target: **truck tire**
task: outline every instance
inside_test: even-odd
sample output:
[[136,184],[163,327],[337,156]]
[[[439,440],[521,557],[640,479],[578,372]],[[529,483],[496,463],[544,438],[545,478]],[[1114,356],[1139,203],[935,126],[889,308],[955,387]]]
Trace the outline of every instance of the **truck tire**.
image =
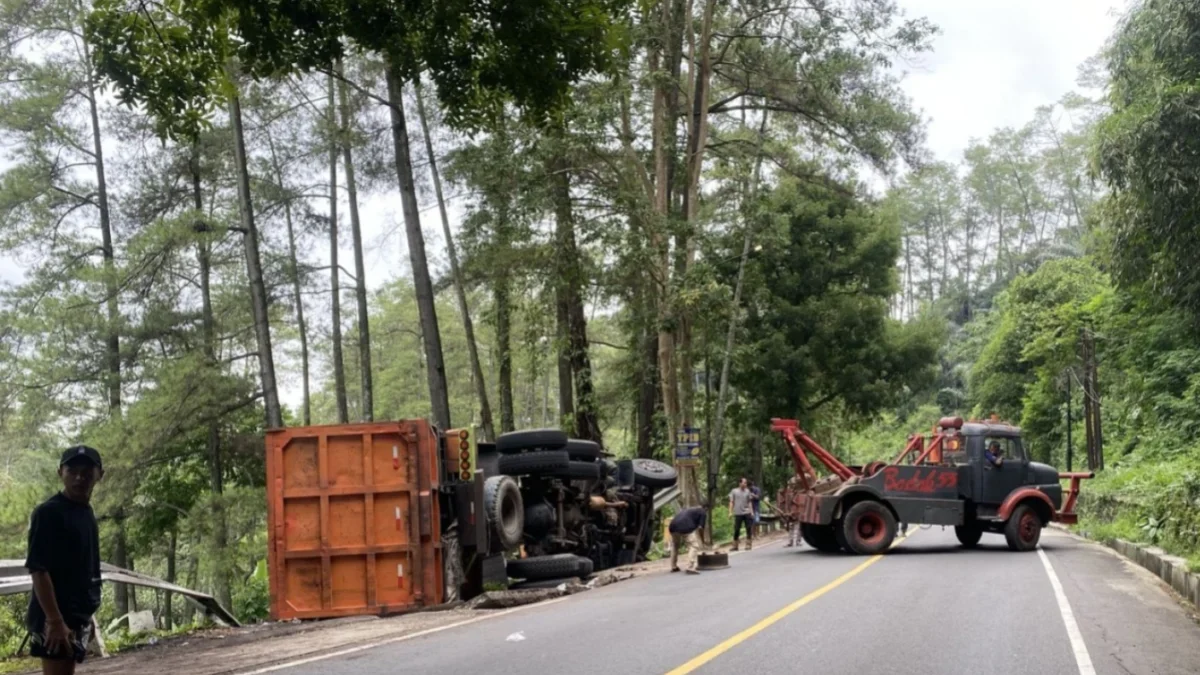
[[532,581],[526,581],[511,585],[508,587],[512,590],[549,589],[554,589],[563,584],[578,584],[582,582],[579,577],[564,577],[551,579]]
[[801,536],[805,543],[819,551],[829,553],[834,553],[840,551],[841,547],[836,539],[834,527],[829,525],[818,525],[807,523],[801,523]]
[[1037,546],[1043,525],[1040,517],[1032,506],[1025,504],[1020,504],[1012,513],[1005,525],[1004,533],[1009,549],[1015,551],[1033,551]]
[[528,581],[538,581],[571,577],[586,577],[593,573],[594,565],[591,559],[571,554],[556,554],[550,555],[508,560],[506,566],[508,575],[513,578],[522,579]]
[[487,522],[497,542],[503,550],[513,549],[521,543],[524,529],[524,510],[522,497],[516,481],[508,476],[493,476],[484,482],[484,509]]
[[678,479],[676,470],[665,463],[650,459],[642,458],[634,458],[632,462],[635,484],[651,488],[668,488],[674,486]]
[[855,504],[847,511],[842,523],[842,533],[845,539],[847,549],[853,553],[861,555],[876,555],[887,550],[893,542],[897,531],[897,522],[890,510],[881,503],[871,500],[865,500]]
[[569,441],[566,433],[557,429],[531,429],[504,433],[497,437],[495,445],[498,452],[505,454],[518,453],[527,450],[556,450],[565,447]]
[[978,544],[982,536],[983,531],[979,524],[974,522],[971,522],[966,524],[955,527],[955,533],[961,545],[965,548],[975,548]]
[[566,444],[562,449],[567,451],[572,460],[587,461],[593,461],[600,458],[602,451],[601,445],[593,441],[578,439],[569,439]]
[[544,475],[567,479],[598,480],[601,476],[600,471],[601,465],[594,461],[569,461],[565,469],[545,472]]
[[552,451],[539,451],[516,454],[502,455],[498,458],[498,473],[515,476],[538,474],[546,474],[567,470],[571,462],[566,452],[559,450]]

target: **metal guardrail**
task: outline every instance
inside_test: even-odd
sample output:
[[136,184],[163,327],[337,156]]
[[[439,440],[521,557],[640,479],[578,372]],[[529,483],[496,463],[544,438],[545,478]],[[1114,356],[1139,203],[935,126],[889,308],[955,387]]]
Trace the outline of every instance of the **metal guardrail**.
[[681,489],[677,483],[675,486],[659,492],[654,495],[653,504],[653,508],[656,513],[675,501],[681,496]]
[[[182,587],[141,573],[101,563],[101,577],[105,582],[131,584],[176,593],[199,605],[208,614],[231,626],[241,626],[230,611],[223,607],[213,596]],[[31,592],[32,580],[22,560],[0,560],[0,596]]]

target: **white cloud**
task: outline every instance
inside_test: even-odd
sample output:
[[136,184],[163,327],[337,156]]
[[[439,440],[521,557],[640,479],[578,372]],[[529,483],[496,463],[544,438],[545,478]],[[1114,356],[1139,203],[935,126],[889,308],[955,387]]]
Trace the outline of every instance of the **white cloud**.
[[1100,52],[1127,3],[1123,0],[901,0],[900,4],[909,16],[926,16],[942,30],[935,40],[933,53],[925,55],[910,67],[902,87],[929,119],[927,144],[939,160],[957,161],[972,138],[984,138],[998,127],[1018,126],[1030,120],[1036,107],[1052,103],[1076,87],[1077,68],[1086,60]]

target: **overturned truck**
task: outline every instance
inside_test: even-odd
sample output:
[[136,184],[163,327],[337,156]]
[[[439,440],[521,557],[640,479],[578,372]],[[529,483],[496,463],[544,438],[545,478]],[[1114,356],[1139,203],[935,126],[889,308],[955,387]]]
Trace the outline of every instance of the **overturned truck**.
[[[796,474],[779,496],[779,508],[785,520],[799,524],[804,541],[819,551],[871,555],[885,552],[893,544],[899,523],[953,526],[961,545],[974,548],[985,533],[1003,534],[1012,551],[1035,550],[1043,527],[1050,522],[1075,523],[1074,510],[1082,479],[1094,477],[1092,473],[1061,473],[1046,464],[1030,461],[1019,428],[996,420],[964,422],[960,417],[941,418],[930,437],[915,435],[893,462],[876,461],[864,466],[847,466],[805,433],[796,420],[772,419],[772,431],[780,434],[794,459]],[[827,474],[819,479],[809,454],[825,467]],[[1061,480],[1070,481],[1065,494]]]
[[278,429],[267,432],[268,510],[268,558],[272,617],[278,620],[403,612],[468,598],[495,587],[544,585],[587,576],[600,569],[645,559],[654,531],[654,492],[675,485],[674,468],[651,460],[614,460],[596,443],[570,438],[559,430],[539,429],[502,434],[494,443],[478,443],[470,429],[440,430],[423,420],[396,421]]

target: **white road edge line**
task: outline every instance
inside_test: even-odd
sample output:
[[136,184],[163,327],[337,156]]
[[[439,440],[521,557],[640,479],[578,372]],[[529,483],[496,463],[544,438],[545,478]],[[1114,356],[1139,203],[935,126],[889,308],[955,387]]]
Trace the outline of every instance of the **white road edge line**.
[[1050,580],[1071,645],[1080,675],[1095,675],[1095,670],[1067,598],[1059,580],[1044,549],[1039,546],[1037,551]]
[[305,665],[391,644],[409,640],[444,631],[507,615],[534,607],[544,607],[567,600],[574,596],[569,595],[554,599],[513,608],[503,611],[413,633],[386,639],[328,653],[273,665],[254,670],[241,672],[237,675],[257,675]]

